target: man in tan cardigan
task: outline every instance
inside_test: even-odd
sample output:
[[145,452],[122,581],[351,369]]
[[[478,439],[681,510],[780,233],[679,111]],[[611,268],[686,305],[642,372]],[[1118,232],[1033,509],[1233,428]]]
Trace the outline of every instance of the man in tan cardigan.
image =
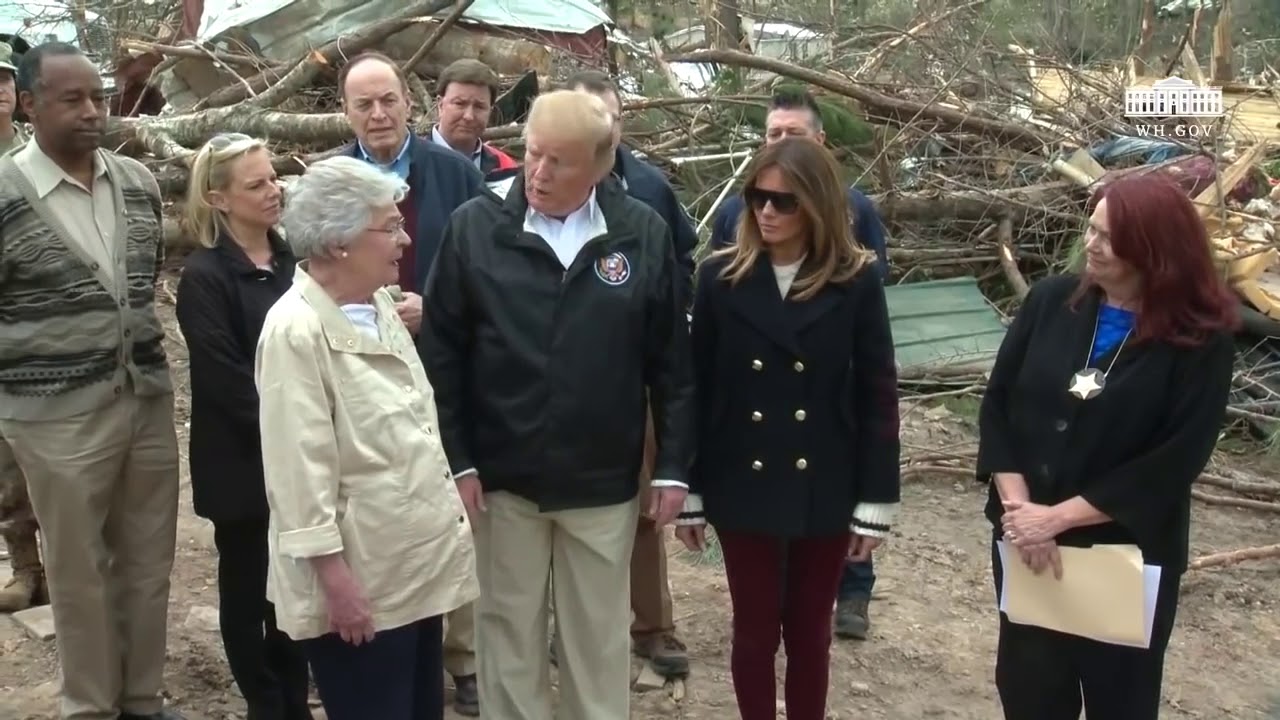
[[26,478],[31,503],[41,527],[62,677],[60,717],[64,720],[174,720],[180,716],[164,709],[162,695],[170,577],[174,557],[178,495],[178,456],[169,368],[163,345],[164,331],[155,313],[154,287],[163,257],[161,198],[156,180],[141,163],[99,148],[107,114],[101,76],[80,50],[64,43],[47,43],[26,52],[18,66],[19,101],[35,132],[23,148],[0,158],[0,430]]

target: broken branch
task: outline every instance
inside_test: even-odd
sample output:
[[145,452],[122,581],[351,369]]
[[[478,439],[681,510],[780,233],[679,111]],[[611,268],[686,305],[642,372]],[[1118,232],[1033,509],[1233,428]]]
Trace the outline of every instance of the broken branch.
[[1280,544],[1266,546],[1246,548],[1237,550],[1215,553],[1199,557],[1191,561],[1188,565],[1188,570],[1199,570],[1214,567],[1220,567],[1234,565],[1245,561],[1280,557]]

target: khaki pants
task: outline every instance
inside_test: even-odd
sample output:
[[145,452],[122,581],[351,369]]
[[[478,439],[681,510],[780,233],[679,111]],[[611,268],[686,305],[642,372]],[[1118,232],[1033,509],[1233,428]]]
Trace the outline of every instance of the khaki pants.
[[475,602],[471,602],[447,614],[445,619],[447,627],[443,643],[443,667],[454,678],[469,676],[476,674],[475,606]]
[[[481,598],[477,601],[476,630],[481,716],[492,720],[550,720],[553,716],[548,650],[548,592],[554,592],[559,676],[559,720],[628,720],[630,696],[629,571],[638,515],[638,500],[606,507],[543,513],[532,503],[504,491],[485,494],[487,509],[474,524]],[[555,577],[554,589],[549,583],[553,566]]]
[[173,414],[173,395],[140,398],[128,390],[109,406],[70,418],[38,422],[0,421],[0,429],[27,477],[31,502],[43,532],[45,561],[62,673],[61,717],[65,720],[114,720],[121,711],[144,716],[161,711],[170,575],[174,559],[178,492],[178,456]]
[[[674,632],[673,608],[667,573],[667,559],[664,530],[642,515],[639,520],[630,565],[631,591],[631,607],[634,614],[631,632],[634,637]],[[648,416],[640,482],[640,510],[642,514],[648,510],[650,485],[656,453],[656,441],[651,412]]]

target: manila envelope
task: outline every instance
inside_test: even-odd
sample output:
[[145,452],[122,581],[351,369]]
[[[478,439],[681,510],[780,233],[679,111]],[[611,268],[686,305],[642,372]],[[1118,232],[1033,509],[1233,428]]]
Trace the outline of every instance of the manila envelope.
[[1059,547],[1064,572],[1061,580],[1055,579],[1051,569],[1036,575],[1018,557],[1016,549],[1001,542],[1000,553],[1004,572],[1001,608],[1012,622],[1033,625],[1109,643],[1141,647],[1148,645],[1146,579],[1141,551],[1134,545],[1097,545],[1087,548]]

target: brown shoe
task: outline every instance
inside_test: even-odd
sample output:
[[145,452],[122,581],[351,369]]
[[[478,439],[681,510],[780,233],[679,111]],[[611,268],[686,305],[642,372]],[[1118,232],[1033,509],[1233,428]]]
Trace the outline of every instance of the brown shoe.
[[36,605],[48,604],[48,594],[44,570],[40,559],[35,530],[29,533],[7,533],[4,539],[8,550],[13,571],[11,580],[0,591],[0,613],[10,613],[22,611]]
[[26,572],[13,576],[6,585],[0,589],[0,613],[13,613],[28,609],[38,602],[41,589],[41,578],[34,574]]
[[665,677],[686,677],[689,673],[689,663],[686,646],[674,634],[669,632],[655,634],[634,638],[633,650],[636,655],[649,661],[655,672]]

